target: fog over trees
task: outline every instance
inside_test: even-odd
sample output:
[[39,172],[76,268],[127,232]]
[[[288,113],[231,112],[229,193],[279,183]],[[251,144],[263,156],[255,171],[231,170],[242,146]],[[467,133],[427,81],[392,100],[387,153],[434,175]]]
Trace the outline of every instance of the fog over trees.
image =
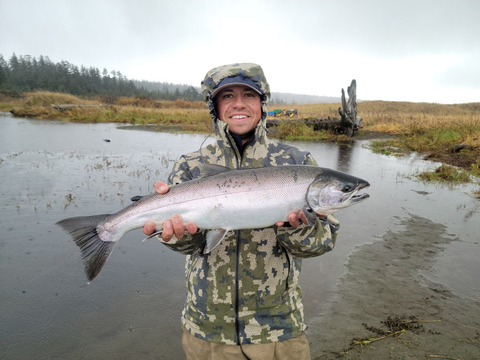
[[95,67],[78,66],[65,61],[54,63],[46,56],[41,56],[37,59],[28,55],[18,56],[14,53],[7,62],[0,53],[0,91],[5,94],[15,96],[23,92],[39,90],[66,93],[81,96],[95,96],[99,95],[144,97],[169,100],[183,99],[189,101],[203,100],[198,90],[191,86],[185,85],[177,85],[166,83],[129,80],[119,71],[103,69],[102,71]]
[[[72,94],[78,96],[98,96],[102,95],[136,97],[147,97],[152,99],[198,101],[203,99],[200,93],[200,88],[189,85],[176,84],[164,82],[154,82],[143,80],[134,80],[128,79],[119,71],[105,69],[101,70],[95,67],[78,66],[63,60],[56,63],[51,61],[48,56],[41,55],[38,59],[29,55],[18,55],[14,53],[8,61],[0,53],[0,93],[11,96],[18,96],[23,92],[36,91],[40,90]],[[340,97],[330,97],[273,92],[269,104],[294,104],[329,102],[340,102]]]

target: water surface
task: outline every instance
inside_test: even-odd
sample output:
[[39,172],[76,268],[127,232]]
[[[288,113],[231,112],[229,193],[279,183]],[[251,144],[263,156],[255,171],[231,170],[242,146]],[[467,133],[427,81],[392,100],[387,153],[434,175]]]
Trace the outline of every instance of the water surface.
[[[150,193],[156,180],[165,180],[175,160],[181,155],[198,149],[204,140],[204,135],[176,134],[118,129],[116,124],[80,124],[12,118],[4,112],[0,117],[0,282],[1,287],[0,344],[4,358],[13,359],[101,358],[129,359],[135,357],[146,359],[164,359],[183,358],[180,340],[180,315],[184,299],[184,256],[174,253],[154,240],[142,243],[143,235],[140,229],[127,234],[114,251],[102,272],[90,285],[86,282],[78,249],[65,232],[53,224],[66,217],[116,212],[130,203],[130,197]],[[370,199],[362,204],[336,213],[342,225],[336,249],[327,255],[304,261],[302,280],[307,321],[318,316],[327,309],[335,290],[335,284],[344,273],[349,254],[363,244],[378,241],[385,232],[397,228],[396,219],[410,213],[446,225],[454,241],[445,247],[433,268],[424,272],[425,276],[447,286],[458,296],[480,299],[480,271],[478,264],[479,201],[472,196],[475,186],[464,185],[453,188],[418,182],[411,176],[421,171],[435,168],[438,164],[422,161],[416,156],[397,158],[374,154],[366,148],[367,142],[357,141],[347,146],[318,143],[291,142],[291,144],[311,152],[321,166],[337,169],[367,179],[371,184]]]

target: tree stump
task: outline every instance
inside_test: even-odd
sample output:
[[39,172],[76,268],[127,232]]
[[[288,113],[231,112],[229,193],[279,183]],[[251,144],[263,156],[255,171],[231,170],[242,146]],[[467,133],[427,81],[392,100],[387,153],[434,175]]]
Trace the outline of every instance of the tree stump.
[[350,137],[354,135],[355,131],[358,131],[362,121],[361,117],[357,117],[356,96],[356,80],[354,78],[347,90],[349,98],[347,102],[344,89],[342,87],[342,98],[341,96],[342,106],[338,110],[341,118],[313,118],[267,119],[267,127],[279,126],[283,122],[303,122],[308,126],[312,126],[314,130],[321,130],[332,129],[337,132],[345,134]]
[[341,128],[347,136],[353,136],[355,131],[358,131],[360,125],[362,120],[360,117],[357,117],[356,89],[356,81],[357,80],[353,79],[350,86],[347,89],[347,91],[349,98],[346,102],[345,93],[343,87],[341,92],[342,94],[341,98],[343,110],[340,106],[339,108],[339,113],[341,117],[340,126]]

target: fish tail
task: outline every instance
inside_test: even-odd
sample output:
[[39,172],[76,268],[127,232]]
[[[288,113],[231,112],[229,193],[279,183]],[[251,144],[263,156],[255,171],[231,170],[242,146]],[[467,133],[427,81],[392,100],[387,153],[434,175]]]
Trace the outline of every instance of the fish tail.
[[58,225],[68,232],[69,232],[77,246],[80,248],[88,282],[92,281],[100,272],[115,246],[116,241],[103,241],[99,236],[97,229],[98,224],[110,215],[106,214],[104,215],[100,215],[79,217],[75,217],[64,219],[56,223]]

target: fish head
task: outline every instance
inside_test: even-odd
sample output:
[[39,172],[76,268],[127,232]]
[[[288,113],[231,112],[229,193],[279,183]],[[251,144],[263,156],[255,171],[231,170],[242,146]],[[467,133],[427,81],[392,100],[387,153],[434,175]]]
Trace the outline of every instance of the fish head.
[[367,181],[345,173],[328,169],[322,169],[320,174],[317,175],[314,181],[310,184],[306,198],[308,204],[313,211],[318,214],[327,215],[339,210],[361,202],[369,197],[367,193],[360,194],[356,194],[361,190],[370,186]]

